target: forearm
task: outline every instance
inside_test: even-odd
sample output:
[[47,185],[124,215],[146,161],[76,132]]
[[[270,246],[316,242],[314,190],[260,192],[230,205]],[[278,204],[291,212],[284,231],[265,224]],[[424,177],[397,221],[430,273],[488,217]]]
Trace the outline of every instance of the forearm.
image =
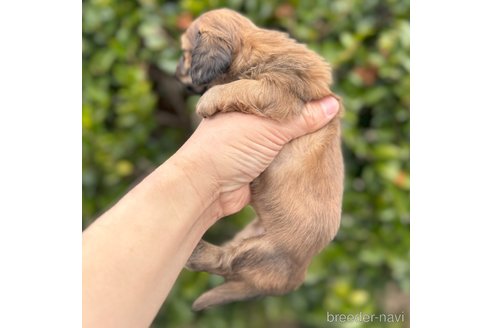
[[193,179],[171,159],[156,170],[132,190],[118,203],[93,223],[83,234],[83,318],[85,327],[138,327],[149,326],[166,297],[178,275],[198,241],[209,226],[216,220],[219,213],[218,206],[215,201],[217,195],[212,183],[195,171]]

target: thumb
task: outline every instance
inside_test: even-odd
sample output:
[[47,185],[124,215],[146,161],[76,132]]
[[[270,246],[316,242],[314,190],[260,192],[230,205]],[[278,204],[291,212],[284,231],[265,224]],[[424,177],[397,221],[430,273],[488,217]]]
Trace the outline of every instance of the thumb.
[[340,106],[338,102],[333,96],[329,96],[316,101],[312,101],[306,104],[301,114],[285,125],[284,125],[287,134],[290,139],[294,139],[303,135],[317,131],[328,123],[338,112]]

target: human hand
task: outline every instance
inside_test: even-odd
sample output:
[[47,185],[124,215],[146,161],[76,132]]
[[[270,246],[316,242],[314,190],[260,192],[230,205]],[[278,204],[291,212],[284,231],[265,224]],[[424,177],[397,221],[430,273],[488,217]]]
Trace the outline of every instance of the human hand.
[[338,113],[339,105],[336,99],[332,97],[328,97],[321,100],[308,103],[300,116],[288,122],[281,123],[252,115],[237,113],[222,113],[203,120],[194,133],[173,158],[175,165],[182,168],[191,181],[198,179],[208,179],[210,188],[214,188],[215,200],[219,205],[219,217],[233,214],[241,209],[249,203],[251,194],[249,184],[265,170],[288,142],[300,136],[314,132],[328,123]]

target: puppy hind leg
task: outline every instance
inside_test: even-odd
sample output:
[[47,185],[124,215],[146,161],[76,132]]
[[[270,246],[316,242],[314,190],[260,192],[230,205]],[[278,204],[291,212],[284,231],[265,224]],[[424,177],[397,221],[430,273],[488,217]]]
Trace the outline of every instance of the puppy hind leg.
[[260,295],[253,287],[248,285],[243,281],[228,281],[223,284],[218,286],[213,289],[206,292],[196,299],[191,308],[195,311],[199,311],[213,306],[230,303],[231,302],[250,299],[254,297]]
[[207,242],[203,240],[200,240],[188,260],[185,266],[188,270],[193,271],[205,271],[216,274],[221,275],[225,273],[221,266],[223,254],[223,249],[220,247]]
[[252,247],[256,242],[257,237],[252,237],[250,238],[232,241],[223,246],[217,246],[202,240],[200,240],[188,260],[185,266],[189,271],[204,271],[226,277],[226,278],[235,273],[232,269],[231,265],[235,260],[238,255],[244,253],[245,250]]

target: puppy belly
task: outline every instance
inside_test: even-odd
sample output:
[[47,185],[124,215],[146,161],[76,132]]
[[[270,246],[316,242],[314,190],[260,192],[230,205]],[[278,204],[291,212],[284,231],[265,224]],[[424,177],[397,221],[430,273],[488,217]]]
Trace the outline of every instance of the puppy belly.
[[293,253],[296,258],[301,259],[314,256],[332,240],[338,230],[340,222],[343,187],[343,163],[339,140],[333,137],[330,128],[325,128],[315,133],[295,140],[285,147],[269,168],[252,183],[252,204],[272,243],[286,251]]

